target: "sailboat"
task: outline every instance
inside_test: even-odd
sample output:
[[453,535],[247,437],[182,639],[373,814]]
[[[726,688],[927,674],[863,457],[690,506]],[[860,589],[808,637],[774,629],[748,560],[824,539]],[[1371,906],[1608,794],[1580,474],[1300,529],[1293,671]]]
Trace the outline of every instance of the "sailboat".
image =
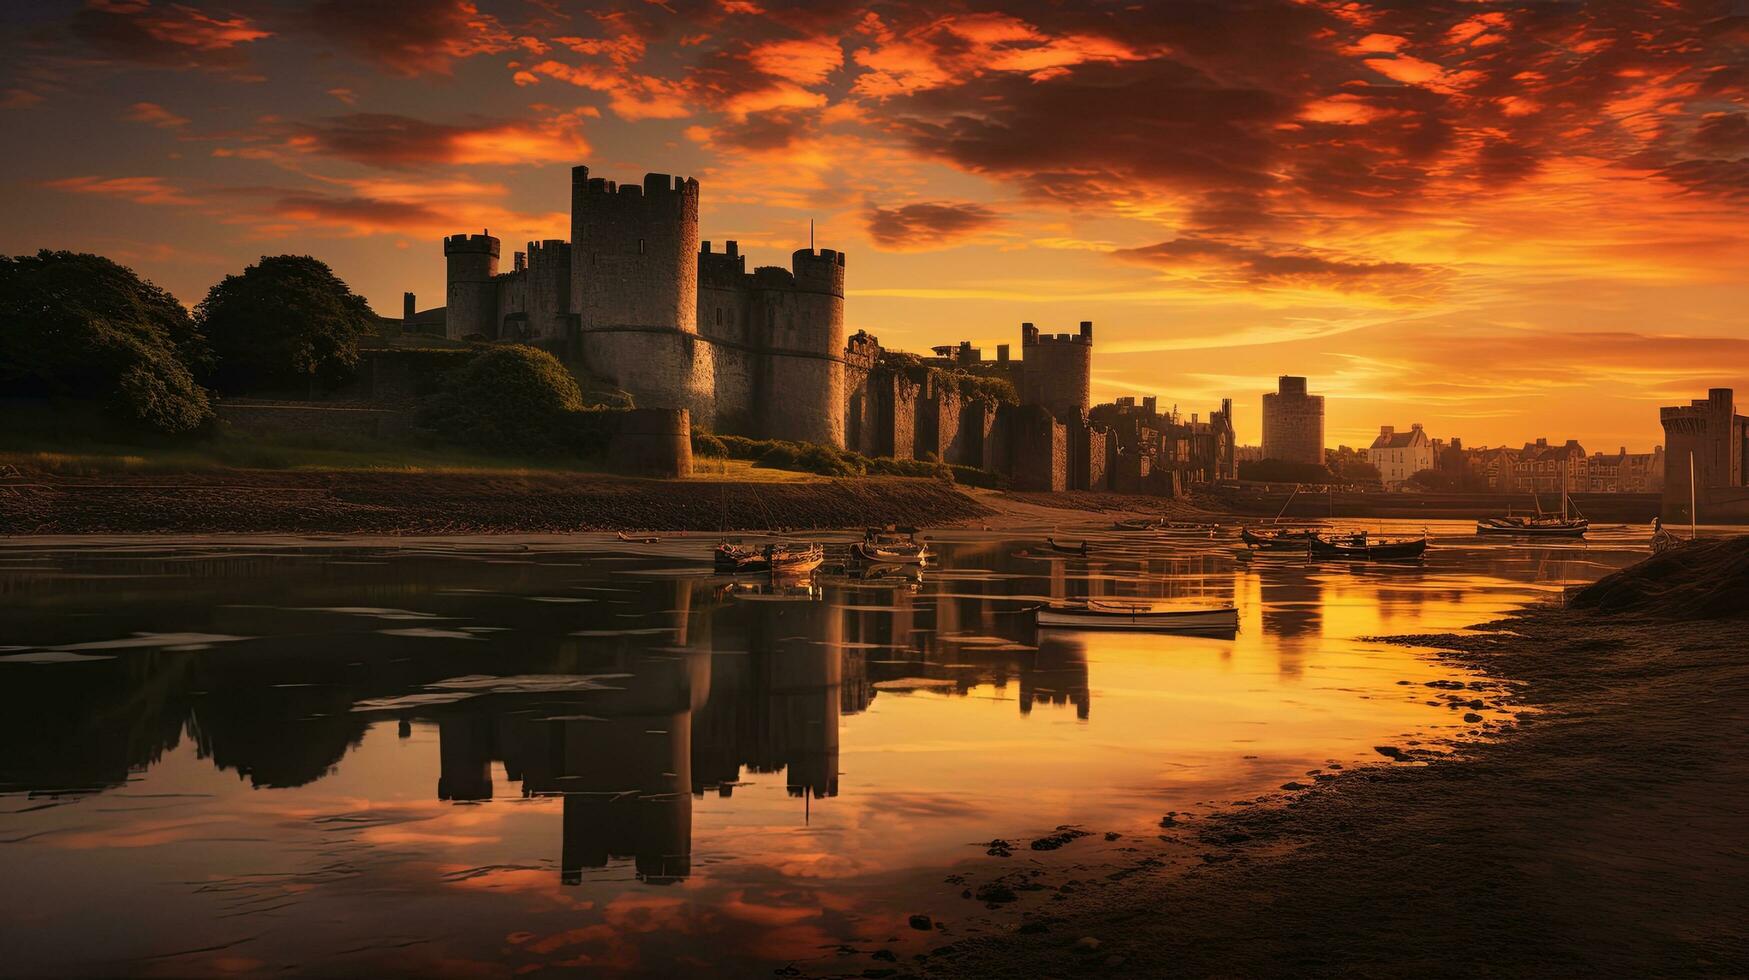
[[1495,534],[1529,537],[1583,537],[1589,529],[1589,521],[1582,515],[1570,516],[1578,510],[1571,503],[1567,488],[1567,471],[1563,462],[1561,510],[1559,515],[1545,514],[1542,510],[1539,497],[1532,491],[1537,513],[1534,517],[1529,515],[1486,518],[1477,521],[1478,535]]

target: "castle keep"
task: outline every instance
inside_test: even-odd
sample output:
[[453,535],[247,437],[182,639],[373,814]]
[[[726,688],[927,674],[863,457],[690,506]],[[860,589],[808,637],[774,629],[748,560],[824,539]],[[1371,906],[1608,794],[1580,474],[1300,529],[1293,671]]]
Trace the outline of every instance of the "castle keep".
[[[1107,489],[1123,473],[1128,489],[1172,489],[1183,478],[1210,479],[1233,475],[1230,407],[1186,427],[1175,415],[1123,422],[1133,433],[1121,441],[1111,425],[1089,421],[1093,324],[1083,321],[1075,333],[1045,334],[1030,322],[1021,326],[1022,359],[1011,359],[1005,344],[991,363],[968,343],[937,349],[934,359],[885,352],[866,332],[847,337],[844,306],[847,257],[831,249],[796,249],[788,267],[748,268],[735,240],[718,250],[699,236],[699,183],[691,179],[648,173],[640,184],[615,184],[578,165],[571,173],[571,239],[529,242],[502,271],[500,240],[484,232],[446,237],[446,306],[418,312],[413,294],[405,294],[403,328],[458,340],[517,342],[545,348],[627,393],[639,408],[687,411],[692,425],[713,432],[823,444],[876,456],[927,458],[1008,475],[1021,489]],[[991,389],[980,378],[1007,382]]]

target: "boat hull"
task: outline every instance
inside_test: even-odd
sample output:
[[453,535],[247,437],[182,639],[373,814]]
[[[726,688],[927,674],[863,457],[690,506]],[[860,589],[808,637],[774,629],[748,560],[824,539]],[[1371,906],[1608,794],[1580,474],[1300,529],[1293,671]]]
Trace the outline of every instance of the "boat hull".
[[1147,632],[1234,632],[1238,626],[1237,609],[1230,608],[1160,611],[1139,611],[1128,613],[1093,611],[1076,607],[1045,607],[1037,610],[1037,625],[1041,628],[1053,628],[1083,630],[1109,630]]
[[1503,522],[1480,521],[1477,525],[1477,533],[1521,537],[1555,537],[1578,538],[1583,537],[1589,529],[1588,522],[1563,525],[1540,526],[1530,525],[1520,525]]
[[852,544],[850,549],[852,556],[861,561],[874,564],[900,565],[904,564],[919,565],[923,564],[929,556],[929,552],[922,547],[914,548],[887,549],[858,542]]
[[1424,557],[1427,546],[1426,539],[1404,542],[1392,542],[1377,544],[1335,544],[1315,538],[1309,542],[1308,550],[1311,557],[1350,560],[1373,561],[1414,560]]

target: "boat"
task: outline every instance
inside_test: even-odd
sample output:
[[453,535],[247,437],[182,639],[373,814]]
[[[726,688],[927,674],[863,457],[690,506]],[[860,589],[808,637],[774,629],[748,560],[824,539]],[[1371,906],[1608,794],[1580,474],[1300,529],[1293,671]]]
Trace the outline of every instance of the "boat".
[[1238,625],[1237,609],[1230,603],[1164,603],[1145,600],[1105,599],[1089,599],[1083,602],[1053,603],[1035,610],[1037,625],[1042,628],[1163,632],[1235,632]]
[[867,528],[863,541],[853,543],[850,548],[851,557],[866,563],[881,564],[902,564],[921,565],[933,556],[925,544],[916,538],[917,529],[888,526],[884,528]]
[[1563,470],[1562,506],[1559,516],[1542,512],[1539,498],[1533,492],[1533,501],[1537,509],[1536,516],[1522,515],[1480,519],[1477,524],[1477,535],[1507,535],[1527,537],[1583,537],[1589,529],[1589,521],[1582,515],[1570,516],[1569,510],[1576,511],[1565,488],[1566,474]]
[[766,553],[767,549],[750,547],[736,543],[723,542],[717,545],[713,553],[713,563],[715,572],[729,574],[744,574],[765,573],[771,571],[771,565]]
[[1582,518],[1570,519],[1551,516],[1509,516],[1478,520],[1476,529],[1478,534],[1493,534],[1529,537],[1583,537],[1589,529],[1589,520]]
[[1307,549],[1310,539],[1319,533],[1311,529],[1282,529],[1241,527],[1240,536],[1244,544],[1251,548],[1266,551],[1288,551],[1303,552]]
[[795,576],[810,573],[819,567],[824,559],[824,548],[818,544],[803,546],[787,544],[783,545],[769,545],[764,551],[772,576]]
[[1085,556],[1089,553],[1088,543],[1084,541],[1077,545],[1063,544],[1056,542],[1053,538],[1047,537],[1046,542],[1050,550],[1061,553]]
[[1166,527],[1165,522],[1157,520],[1135,519],[1137,520],[1118,520],[1114,522],[1114,529],[1122,531],[1141,531],[1160,530]]
[[618,531],[617,534],[619,541],[631,543],[650,544],[658,543],[660,539],[654,535],[644,536],[634,536],[626,534],[624,531]]
[[1377,561],[1418,559],[1424,555],[1428,543],[1426,538],[1373,538],[1363,531],[1344,535],[1314,535],[1307,543],[1309,555],[1314,558],[1330,558]]

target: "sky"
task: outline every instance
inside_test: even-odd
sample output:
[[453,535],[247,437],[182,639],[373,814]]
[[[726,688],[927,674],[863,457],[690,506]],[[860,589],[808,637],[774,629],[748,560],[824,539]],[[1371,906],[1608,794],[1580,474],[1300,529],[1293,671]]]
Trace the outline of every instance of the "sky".
[[1029,321],[1052,333],[1095,322],[1094,399],[1146,394],[1198,414],[1232,396],[1240,442],[1260,440],[1260,398],[1280,374],[1303,374],[1326,399],[1328,443],[1363,445],[1385,424],[1481,446],[1577,438],[1591,451],[1645,451],[1662,439],[1656,411],[1725,385],[1749,392],[1749,0],[1494,3],[1463,0],[1224,0],[1144,3],[1079,0],[902,3],[777,0],[34,0],[0,5],[1,251],[67,248],[112,256],[194,305],[214,282],[269,253],[322,257],[381,313],[399,315],[403,290],[441,304],[443,234],[490,229],[509,253],[528,240],[568,237],[569,166],[622,182],[660,171],[699,179],[704,240],[738,239],[754,264],[786,265],[814,221],[818,244],[848,252],[847,323],[903,350],[971,340],[991,356]]

